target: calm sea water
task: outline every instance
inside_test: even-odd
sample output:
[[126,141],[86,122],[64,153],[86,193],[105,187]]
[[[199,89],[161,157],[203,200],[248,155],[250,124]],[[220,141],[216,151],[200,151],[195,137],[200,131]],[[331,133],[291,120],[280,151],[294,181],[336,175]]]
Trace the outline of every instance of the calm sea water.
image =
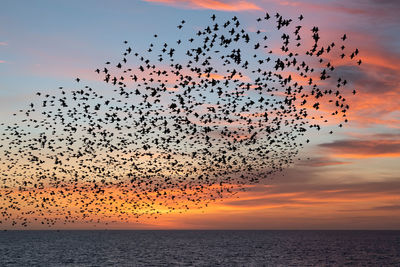
[[400,231],[59,231],[7,231],[0,233],[0,266],[181,266],[347,266],[400,266]]

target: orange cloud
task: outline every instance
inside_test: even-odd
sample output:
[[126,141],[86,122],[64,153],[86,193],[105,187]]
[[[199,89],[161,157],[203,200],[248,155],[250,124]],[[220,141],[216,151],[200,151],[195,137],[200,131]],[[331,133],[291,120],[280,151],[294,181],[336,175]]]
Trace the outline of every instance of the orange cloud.
[[181,7],[185,8],[198,9],[209,9],[223,11],[235,11],[256,10],[262,10],[261,8],[253,3],[246,1],[234,1],[224,2],[216,0],[159,0],[143,0],[147,2],[152,2]]
[[[400,218],[395,213],[398,209],[398,193],[397,183],[385,182],[377,182],[354,184],[304,184],[293,181],[288,184],[268,185],[269,186],[260,185],[252,186],[248,192],[243,192],[222,202],[216,202],[211,204],[204,210],[189,211],[184,214],[173,213],[164,215],[155,220],[145,222],[152,224],[152,228],[187,229],[324,229],[375,228],[398,228],[399,223],[393,223],[393,216]],[[363,217],[363,224],[358,220]]]
[[349,118],[360,126],[368,126],[372,124],[378,124],[383,125],[390,128],[400,128],[400,120],[398,114],[396,118],[396,113],[400,112],[400,107],[397,102],[400,97],[400,93],[394,92],[389,92],[382,95],[371,94],[360,92],[359,96],[351,102],[351,107],[349,113]]

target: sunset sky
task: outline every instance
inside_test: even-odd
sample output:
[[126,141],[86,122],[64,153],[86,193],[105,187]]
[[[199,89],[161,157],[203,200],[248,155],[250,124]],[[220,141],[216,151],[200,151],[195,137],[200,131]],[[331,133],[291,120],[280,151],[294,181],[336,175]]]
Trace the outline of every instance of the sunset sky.
[[[278,12],[286,17],[297,18],[301,13],[304,17],[303,24],[308,30],[317,25],[324,39],[338,39],[346,32],[351,44],[359,49],[363,64],[357,69],[344,66],[337,66],[352,82],[358,93],[350,99],[349,123],[343,128],[336,127],[333,136],[325,133],[310,135],[312,141],[299,155],[302,159],[288,169],[275,175],[261,184],[249,187],[248,191],[212,204],[203,209],[164,215],[158,218],[143,219],[127,223],[101,224],[96,228],[137,229],[400,229],[400,20],[398,16],[400,9],[400,2],[396,0],[325,0],[283,1],[273,0],[245,1],[231,0],[195,0],[93,1],[24,1],[2,0],[0,11],[0,122],[13,123],[12,113],[25,107],[39,90],[50,91],[62,86],[76,86],[74,79],[78,76],[87,83],[96,86],[104,86],[93,70],[105,62],[119,57],[123,47],[122,43],[126,39],[138,49],[145,49],[155,32],[171,43],[176,41],[176,27],[182,19],[189,22],[194,31],[214,14],[221,17],[238,16],[250,29],[256,25],[255,19],[267,11],[271,14]],[[63,226],[69,228],[94,228],[85,224],[78,224]]]

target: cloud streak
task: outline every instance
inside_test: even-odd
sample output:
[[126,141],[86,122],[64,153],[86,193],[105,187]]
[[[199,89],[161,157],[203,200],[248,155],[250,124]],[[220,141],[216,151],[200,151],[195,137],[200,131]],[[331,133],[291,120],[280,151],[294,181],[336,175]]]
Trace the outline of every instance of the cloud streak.
[[253,3],[246,1],[224,1],[226,2],[215,0],[145,0],[143,1],[157,3],[179,7],[189,9],[208,9],[222,11],[241,11],[258,10],[262,10],[260,7]]
[[347,158],[363,158],[386,157],[400,157],[400,140],[373,139],[375,140],[340,140],[329,143],[320,144],[319,146],[327,150],[332,154],[336,156]]
[[316,157],[311,159],[307,161],[303,161],[298,164],[302,166],[315,167],[336,166],[338,165],[351,164],[351,162],[345,161],[336,160],[328,157]]

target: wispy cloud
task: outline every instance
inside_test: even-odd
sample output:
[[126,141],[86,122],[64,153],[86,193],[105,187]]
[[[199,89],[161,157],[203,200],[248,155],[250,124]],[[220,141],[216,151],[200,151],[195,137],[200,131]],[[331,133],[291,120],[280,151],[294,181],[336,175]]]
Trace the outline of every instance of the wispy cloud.
[[303,166],[316,167],[334,166],[338,165],[351,164],[351,162],[345,161],[336,160],[328,157],[316,157],[311,159],[307,161],[302,161],[299,165]]
[[190,9],[209,9],[223,11],[236,11],[257,10],[262,10],[259,6],[253,3],[246,1],[230,1],[208,0],[145,0],[143,1],[157,3]]
[[319,146],[326,149],[331,153],[336,156],[347,158],[362,158],[385,157],[400,157],[400,140],[380,139],[374,139],[370,140],[340,140],[329,143],[320,144]]
[[9,44],[5,42],[0,42],[0,46],[7,46]]
[[[392,222],[400,217],[395,213],[399,208],[397,197],[399,193],[399,179],[375,182],[335,183],[316,183],[312,178],[304,176],[307,172],[297,169],[287,173],[289,177],[285,176],[285,182],[279,181],[273,185],[254,185],[249,192],[242,192],[238,195],[222,202],[210,205],[205,214],[189,211],[186,215],[173,214],[162,216],[159,220],[167,220],[173,225],[178,225],[183,229],[203,228],[222,229],[307,229],[335,229],[342,228],[347,229],[351,228],[358,229],[396,229],[400,224]],[[313,175],[311,169],[307,174]]]

